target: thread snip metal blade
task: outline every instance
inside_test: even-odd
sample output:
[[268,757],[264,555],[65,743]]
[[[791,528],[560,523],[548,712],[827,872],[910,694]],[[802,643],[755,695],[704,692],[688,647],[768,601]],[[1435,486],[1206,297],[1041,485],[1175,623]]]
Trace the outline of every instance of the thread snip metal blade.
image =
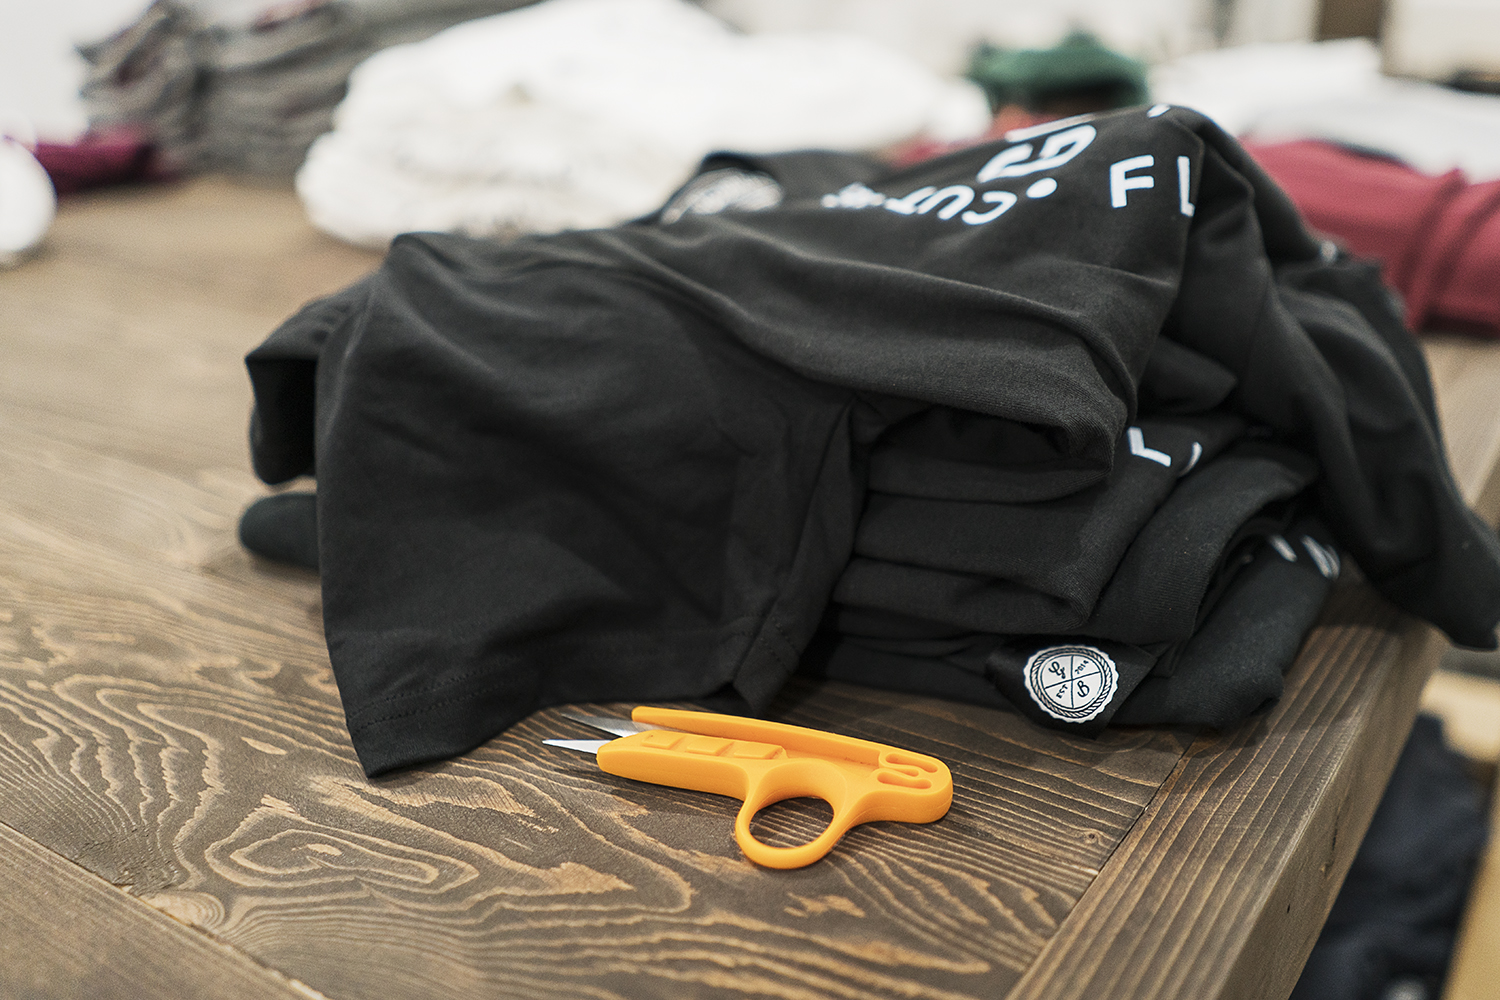
[[601,747],[612,741],[608,740],[581,740],[548,739],[541,741],[546,745],[560,747],[596,755]]
[[642,732],[657,730],[663,727],[649,725],[618,717],[593,715],[563,708],[558,714],[573,721],[579,722],[596,729],[622,737],[633,735]]

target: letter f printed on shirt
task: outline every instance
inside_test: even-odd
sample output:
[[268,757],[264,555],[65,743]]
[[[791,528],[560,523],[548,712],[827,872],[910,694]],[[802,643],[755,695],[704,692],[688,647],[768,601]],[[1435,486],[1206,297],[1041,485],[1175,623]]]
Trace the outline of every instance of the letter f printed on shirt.
[[1128,203],[1127,194],[1130,190],[1155,188],[1155,180],[1150,174],[1132,176],[1133,171],[1149,169],[1154,166],[1155,160],[1153,155],[1147,154],[1121,160],[1111,165],[1109,169],[1111,204],[1113,208],[1124,208]]

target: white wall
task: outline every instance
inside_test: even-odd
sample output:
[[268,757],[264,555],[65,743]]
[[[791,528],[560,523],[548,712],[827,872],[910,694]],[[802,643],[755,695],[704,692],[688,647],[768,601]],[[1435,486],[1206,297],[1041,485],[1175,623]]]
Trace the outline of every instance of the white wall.
[[1225,41],[1226,45],[1251,44],[1265,42],[1311,41],[1315,33],[1319,5],[1316,0],[1241,0],[1235,4]]
[[97,40],[135,19],[147,4],[147,0],[0,0],[0,129],[11,133],[25,129],[18,121],[29,121],[42,138],[66,140],[75,136],[85,127],[84,115],[76,94],[84,74],[84,63],[73,50],[74,44]]
[[1399,74],[1444,79],[1460,69],[1500,72],[1500,0],[1394,0],[1389,4],[1385,30],[1387,71]]

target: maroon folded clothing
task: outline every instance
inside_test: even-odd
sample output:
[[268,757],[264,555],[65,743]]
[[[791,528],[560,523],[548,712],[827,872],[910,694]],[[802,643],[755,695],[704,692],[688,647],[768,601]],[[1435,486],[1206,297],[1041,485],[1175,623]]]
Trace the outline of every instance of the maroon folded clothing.
[[1380,260],[1385,280],[1405,297],[1407,324],[1414,329],[1441,329],[1500,337],[1500,180],[1471,185],[1457,169],[1441,176],[1425,175],[1395,160],[1317,141],[1299,141],[1272,145],[1247,144],[1248,151],[1291,197],[1312,227],[1332,237],[1354,254]]
[[71,143],[39,142],[32,151],[50,177],[58,195],[119,183],[158,181],[168,179],[173,174],[160,163],[153,145],[132,130],[120,129],[86,135]]

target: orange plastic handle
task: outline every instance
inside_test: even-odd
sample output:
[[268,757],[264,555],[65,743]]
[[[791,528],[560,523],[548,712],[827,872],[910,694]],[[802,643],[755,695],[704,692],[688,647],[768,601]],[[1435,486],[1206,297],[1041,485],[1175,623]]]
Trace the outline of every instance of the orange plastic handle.
[[[602,769],[617,776],[744,799],[734,827],[737,842],[748,859],[770,868],[799,868],[822,858],[849,829],[864,822],[879,820],[926,823],[943,817],[952,803],[952,779],[948,767],[936,758],[872,742],[795,726],[734,716],[642,706],[631,713],[635,722],[666,727],[613,740],[599,749],[596,760]],[[770,804],[794,797],[820,797],[833,808],[833,818],[823,833],[807,844],[783,848],[760,843],[749,829],[752,816]]]

